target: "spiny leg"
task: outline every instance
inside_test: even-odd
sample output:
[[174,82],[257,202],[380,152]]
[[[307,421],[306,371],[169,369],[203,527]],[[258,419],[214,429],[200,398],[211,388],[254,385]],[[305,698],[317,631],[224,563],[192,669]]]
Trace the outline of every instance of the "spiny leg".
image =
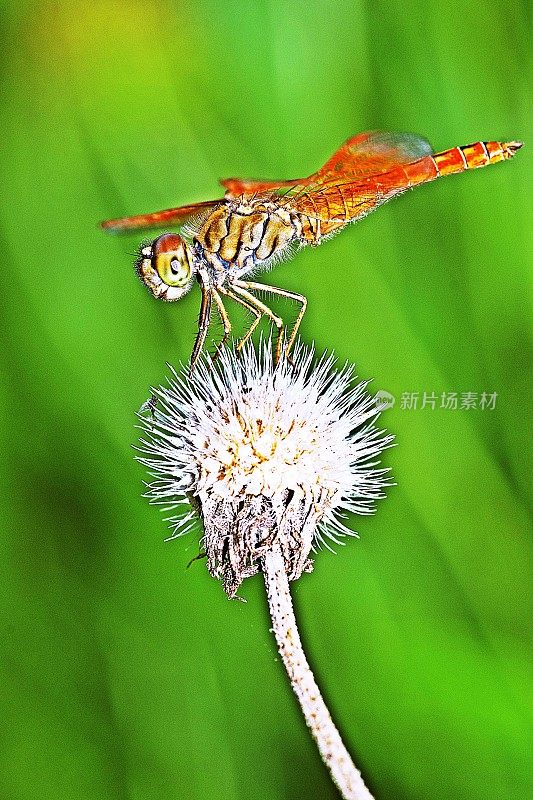
[[241,296],[251,305],[255,307],[264,314],[268,316],[276,326],[278,333],[275,358],[276,363],[280,360],[283,348],[284,328],[283,322],[281,318],[274,314],[274,312],[246,289],[248,283],[236,280],[231,283],[231,287],[233,291]]
[[232,326],[221,298],[217,290],[212,289],[211,292],[223,325],[224,330],[224,334],[222,339],[218,346],[212,359],[213,363],[217,359],[230,334]]
[[301,307],[295,322],[289,339],[285,347],[285,354],[288,359],[293,345],[301,322],[305,313],[307,306],[307,298],[300,294],[284,290],[277,287],[255,282],[243,281],[239,281],[239,285],[252,290],[263,290],[295,301],[300,303]]
[[253,314],[255,318],[248,330],[241,340],[237,343],[236,350],[239,353],[246,342],[250,337],[259,323],[262,316],[262,314],[256,307],[252,306],[236,294],[229,289],[226,289],[220,285],[219,292],[238,303]]
[[208,331],[211,306],[211,291],[201,279],[200,284],[202,294],[202,298],[199,318],[198,331],[191,356],[190,369],[193,370],[203,347]]

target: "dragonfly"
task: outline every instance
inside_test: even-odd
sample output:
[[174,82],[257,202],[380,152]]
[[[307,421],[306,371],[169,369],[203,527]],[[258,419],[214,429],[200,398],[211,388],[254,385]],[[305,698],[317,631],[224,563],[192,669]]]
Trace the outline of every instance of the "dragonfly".
[[[149,244],[141,247],[136,262],[137,274],[155,297],[167,301],[177,301],[185,295],[197,280],[201,290],[201,304],[197,332],[191,357],[191,369],[196,364],[206,340],[212,308],[216,307],[225,332],[214,357],[230,336],[232,328],[224,303],[229,298],[252,314],[253,321],[236,347],[240,351],[263,318],[269,318],[277,330],[275,354],[276,363],[283,355],[288,358],[307,306],[307,298],[301,294],[251,280],[256,272],[266,271],[304,245],[316,246],[393,198],[410,189],[438,178],[510,159],[522,146],[522,142],[481,141],[435,153],[427,140],[419,135],[370,131],[352,137],[337,150],[324,166],[308,177],[288,180],[259,180],[231,178],[220,181],[225,190],[224,197],[146,214],[105,221],[101,225],[107,231],[121,233],[144,230],[167,229]],[[256,295],[259,291],[282,297],[298,303],[299,309],[290,334],[286,334],[284,321]],[[168,228],[177,228],[180,232],[171,232]]]

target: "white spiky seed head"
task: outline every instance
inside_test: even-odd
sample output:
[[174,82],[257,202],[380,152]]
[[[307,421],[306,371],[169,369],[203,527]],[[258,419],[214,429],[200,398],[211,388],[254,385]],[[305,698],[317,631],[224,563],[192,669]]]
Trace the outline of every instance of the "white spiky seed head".
[[264,342],[257,353],[250,344],[240,355],[227,348],[215,364],[208,357],[192,371],[173,372],[168,384],[155,389],[150,415],[140,417],[145,436],[141,441],[142,460],[153,476],[146,495],[178,513],[171,518],[175,537],[187,531],[201,518],[209,572],[221,580],[228,595],[234,598],[242,579],[258,572],[262,555],[275,541],[281,545],[288,577],[293,580],[312,568],[311,549],[353,532],[341,522],[346,513],[369,514],[389,483],[386,469],[378,468],[376,459],[393,438],[374,426],[380,409],[367,390],[367,382],[354,383],[353,369],[348,366],[336,371],[333,356],[315,360],[313,351],[297,345],[291,363],[284,359],[274,367],[270,342]]

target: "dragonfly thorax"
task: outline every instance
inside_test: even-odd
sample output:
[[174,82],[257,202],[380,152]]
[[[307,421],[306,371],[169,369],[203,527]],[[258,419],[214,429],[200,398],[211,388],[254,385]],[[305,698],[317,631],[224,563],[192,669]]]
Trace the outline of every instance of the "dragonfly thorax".
[[274,203],[264,199],[257,199],[244,202],[226,201],[216,208],[204,221],[193,237],[193,246],[197,255],[210,269],[216,282],[221,283],[229,277],[236,278],[254,270],[267,268],[275,261],[283,258],[292,243],[301,238],[301,226],[293,214]]

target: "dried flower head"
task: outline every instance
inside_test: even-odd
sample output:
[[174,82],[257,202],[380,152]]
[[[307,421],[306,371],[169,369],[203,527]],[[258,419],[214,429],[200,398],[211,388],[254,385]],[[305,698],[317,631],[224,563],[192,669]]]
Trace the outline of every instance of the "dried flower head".
[[273,366],[270,342],[261,345],[258,355],[250,345],[240,355],[225,349],[216,363],[205,359],[193,372],[173,373],[168,385],[153,391],[158,402],[151,416],[143,417],[142,462],[149,467],[154,478],[147,496],[172,508],[184,511],[171,519],[175,537],[190,529],[200,513],[204,529],[203,542],[208,558],[208,569],[213,576],[222,580],[228,596],[234,597],[243,579],[259,571],[262,555],[275,544],[280,544],[286,572],[291,581],[312,568],[311,548],[347,534],[354,535],[341,521],[346,512],[372,514],[375,500],[383,496],[387,470],[377,468],[376,458],[393,440],[373,425],[379,411],[364,382],[354,385],[351,366],[335,371],[332,355],[315,362],[313,352],[297,346],[292,364],[285,360]]

